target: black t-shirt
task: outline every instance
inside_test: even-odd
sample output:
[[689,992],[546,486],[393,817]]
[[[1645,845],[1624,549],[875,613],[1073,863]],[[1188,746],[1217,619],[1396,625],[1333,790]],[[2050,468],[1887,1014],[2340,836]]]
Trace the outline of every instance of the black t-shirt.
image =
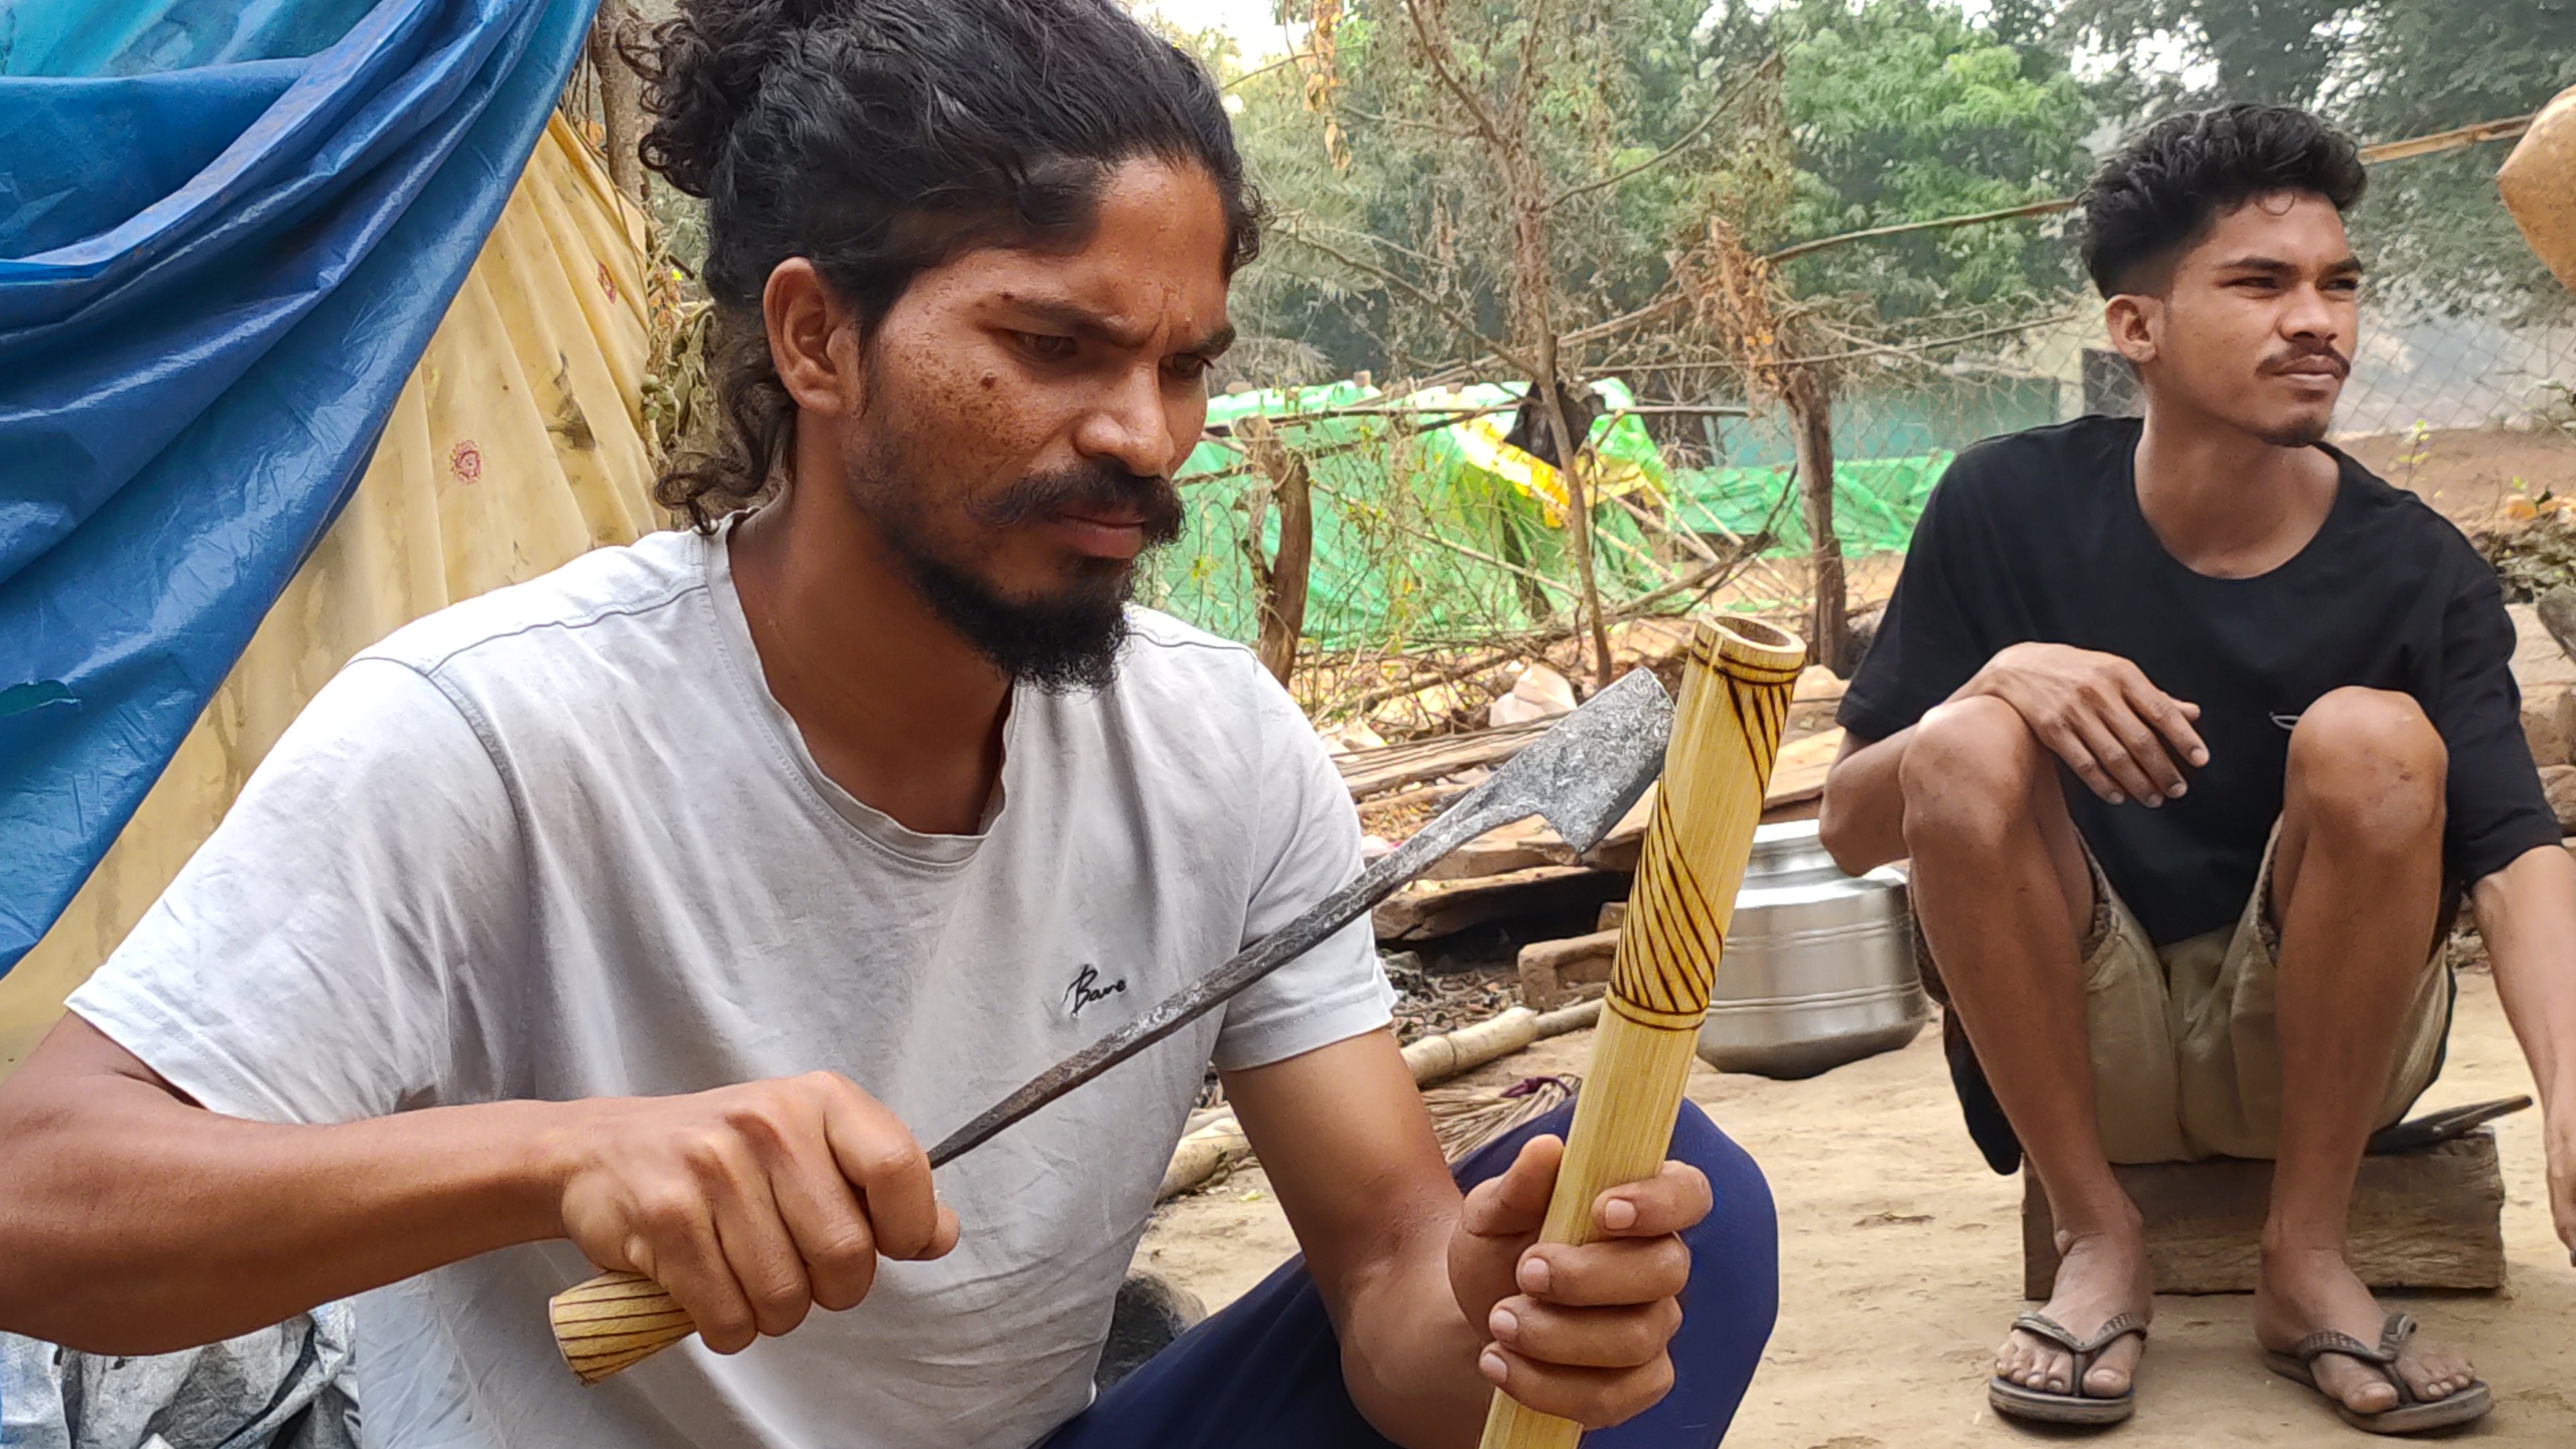
[[2519,691],[2508,669],[2516,636],[2492,570],[2447,520],[2338,452],[2339,492],[2317,536],[2291,560],[2257,578],[2223,579],[2196,574],[2167,552],[2140,513],[2133,476],[2140,421],[2090,417],[1989,440],[1961,453],[1930,497],[1881,627],[1840,709],[1841,723],[1861,738],[1882,739],[1912,725],[2009,644],[2056,642],[2127,657],[2164,693],[2197,704],[2210,763],[2186,774],[2190,791],[2159,809],[2106,803],[2066,773],[2071,814],[2114,888],[2160,946],[2233,923],[2251,893],[2270,831],[2282,807],[2289,728],[2315,698],[2352,684],[2407,693],[2423,707],[2449,749],[2445,867],[2453,886],[2473,882],[2560,835],[2519,727]]

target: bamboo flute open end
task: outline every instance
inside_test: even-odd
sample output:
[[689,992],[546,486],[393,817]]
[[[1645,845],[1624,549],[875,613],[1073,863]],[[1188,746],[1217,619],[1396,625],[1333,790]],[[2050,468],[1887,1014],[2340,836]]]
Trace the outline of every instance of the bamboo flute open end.
[[[1751,621],[1701,621],[1696,628],[1654,813],[1649,823],[1593,1048],[1541,1239],[1577,1245],[1593,1237],[1592,1208],[1601,1191],[1654,1174],[1665,1158],[1736,895],[1743,878],[1796,677],[1807,660],[1804,643],[1783,631]],[[1490,1406],[1482,1449],[1570,1449],[1582,1436],[1578,1424],[1527,1409],[1498,1391]]]
[[639,1274],[612,1271],[599,1275],[556,1294],[548,1301],[549,1316],[556,1342],[568,1366],[585,1385],[597,1383],[696,1332],[695,1322],[656,1282]]

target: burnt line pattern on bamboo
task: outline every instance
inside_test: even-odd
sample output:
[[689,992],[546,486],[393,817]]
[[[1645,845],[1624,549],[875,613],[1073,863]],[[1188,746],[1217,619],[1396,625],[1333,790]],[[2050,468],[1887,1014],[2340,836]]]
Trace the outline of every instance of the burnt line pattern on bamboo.
[[1664,1031],[1697,1031],[1713,987],[1718,952],[1708,896],[1674,840],[1669,813],[1658,807],[1642,849],[1638,881],[1652,881],[1656,891],[1645,909],[1631,909],[1622,930],[1604,1006],[1641,1025]]
[[650,1279],[605,1273],[572,1289],[551,1311],[558,1342],[567,1362],[585,1382],[598,1382],[696,1330],[693,1321]]
[[[1675,837],[1672,811],[1659,801],[1642,846],[1637,881],[1652,888],[1653,896],[1630,914],[1615,955],[1605,1006],[1638,1024],[1660,1030],[1697,1032],[1708,1008],[1723,942],[1716,906]],[[1726,689],[1726,699],[1747,750],[1757,797],[1773,772],[1798,669],[1742,658],[1722,641],[1712,649],[1704,638],[1694,644],[1696,657]]]
[[1775,766],[1797,672],[1777,671],[1748,665],[1745,661],[1730,657],[1719,660],[1718,669],[1728,691],[1728,700],[1751,752],[1757,786],[1767,786]]

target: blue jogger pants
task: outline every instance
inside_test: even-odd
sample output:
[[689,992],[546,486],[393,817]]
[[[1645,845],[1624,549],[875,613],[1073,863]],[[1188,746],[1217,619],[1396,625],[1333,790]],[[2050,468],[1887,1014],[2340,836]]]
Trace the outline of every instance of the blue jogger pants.
[[[1299,1259],[1292,1259],[1246,1295],[1185,1334],[1048,1438],[1043,1449],[1393,1449],[1360,1416],[1345,1391],[1338,1344],[1317,1289]],[[1755,1163],[1694,1105],[1683,1104],[1669,1155],[1701,1168],[1713,1185],[1715,1205],[1709,1217],[1685,1237],[1693,1256],[1681,1327],[1670,1346],[1677,1382],[1664,1400],[1627,1423],[1587,1436],[1585,1449],[1700,1449],[1720,1443],[1758,1363],[1777,1311],[1777,1222],[1770,1192]],[[1530,1136],[1565,1133],[1573,1110],[1570,1104],[1470,1154],[1455,1170],[1463,1188],[1503,1172]]]

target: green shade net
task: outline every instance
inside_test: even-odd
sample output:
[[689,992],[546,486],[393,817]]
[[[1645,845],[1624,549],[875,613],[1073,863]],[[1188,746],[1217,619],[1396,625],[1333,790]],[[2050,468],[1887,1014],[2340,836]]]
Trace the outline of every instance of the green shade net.
[[[1768,556],[1807,553],[1810,541],[1795,488],[1794,470],[1787,467],[1722,467],[1671,472],[1673,515],[1678,526],[1699,534],[1750,539],[1768,530],[1773,541],[1763,552]],[[1929,494],[1955,455],[1941,451],[1906,457],[1837,461],[1834,468],[1834,533],[1848,555],[1904,551]]]
[[[1490,443],[1440,412],[1313,416],[1336,409],[1397,406],[1475,411],[1506,427],[1519,385],[1485,385],[1394,400],[1354,382],[1231,395],[1211,400],[1210,431],[1230,431],[1248,416],[1266,417],[1286,449],[1305,458],[1311,482],[1314,545],[1303,637],[1322,647],[1398,649],[1477,640],[1539,627],[1566,612],[1577,590],[1563,528],[1538,497],[1475,461],[1494,456]],[[1270,486],[1233,435],[1203,439],[1178,475],[1188,516],[1181,540],[1151,557],[1140,592],[1144,601],[1221,636],[1247,642],[1257,638],[1260,596],[1246,551],[1256,501]],[[1606,496],[1593,509],[1597,582],[1606,605],[1615,606],[1666,583],[1672,574],[1651,562],[1656,552],[1626,506]],[[1636,416],[1611,413],[1596,420],[1590,433],[1603,482],[1651,513],[1660,513],[1670,480],[1656,445]],[[1275,506],[1259,508],[1261,550],[1274,555],[1281,523]],[[1594,390],[1610,409],[1634,405],[1626,387],[1605,379]]]

